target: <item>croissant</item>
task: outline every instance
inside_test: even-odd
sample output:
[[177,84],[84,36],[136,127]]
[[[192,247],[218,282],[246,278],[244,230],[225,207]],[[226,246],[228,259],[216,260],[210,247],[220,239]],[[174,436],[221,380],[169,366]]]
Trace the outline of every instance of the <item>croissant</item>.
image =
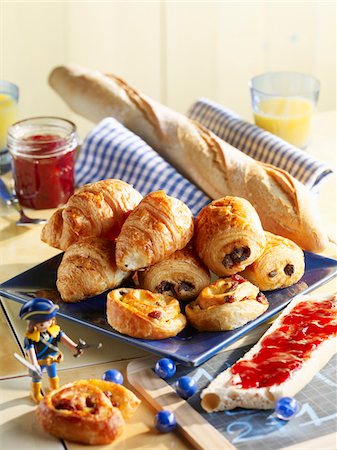
[[108,322],[113,328],[121,333],[137,338],[148,339],[163,339],[175,336],[186,326],[186,317],[181,313],[179,302],[172,297],[162,294],[156,294],[147,290],[126,288],[120,288],[109,292],[107,299],[107,318]]
[[130,185],[120,180],[114,179],[109,179],[85,185],[70,197],[65,207],[48,221],[42,230],[41,239],[48,244],[65,251],[70,244],[82,237],[89,237],[93,236],[113,239],[118,235],[125,220],[130,211],[134,209],[142,199],[142,195]]
[[91,238],[85,238],[70,246],[64,254],[57,272],[56,286],[64,302],[76,302],[86,298],[97,295],[109,289],[112,289],[120,285],[131,273],[122,271],[116,267],[115,258],[115,241],[95,237]]
[[192,214],[188,207],[181,201],[173,197],[167,196],[164,191],[158,191],[148,194],[130,214],[123,225],[120,233],[116,241],[116,259],[117,267],[123,270],[138,270],[154,264],[166,258],[172,254],[177,250],[184,248],[193,236],[194,227],[194,223]]
[[232,330],[237,328],[256,318],[268,309],[268,302],[265,296],[260,292],[258,288],[239,275],[232,275],[234,276],[219,279],[209,286],[203,289],[196,300],[186,306],[185,312],[189,323],[200,331],[223,331]]
[[209,269],[219,276],[226,276],[240,272],[247,266],[253,262],[261,255],[266,243],[265,235],[259,218],[253,206],[246,200],[242,198],[226,196],[212,202],[201,210],[196,219],[195,243],[197,251],[201,259]]
[[78,240],[78,235],[69,227],[64,225],[63,216],[63,207],[56,210],[42,229],[41,236],[41,240],[46,243],[52,247],[65,251],[67,248]]
[[75,382],[67,384],[56,390],[54,390],[47,394],[39,404],[36,410],[36,416],[39,423],[46,432],[61,439],[66,439],[70,441],[84,444],[95,445],[107,444],[113,441],[122,434],[124,427],[124,420],[121,412],[117,407],[113,406],[110,400],[100,388],[91,383],[87,380],[80,380]]
[[275,235],[269,232],[265,232],[266,238],[266,246],[262,254],[249,266],[240,274],[262,290],[267,291],[275,289],[282,288],[293,285],[303,276],[305,268],[304,255],[303,251],[295,243],[288,239],[280,236]]
[[183,249],[177,251],[167,258],[147,268],[143,271],[138,271],[138,279],[141,288],[149,290],[153,292],[162,293],[169,295],[183,301],[194,299],[204,287],[210,284],[210,273],[206,266],[201,261],[192,246],[189,245]]

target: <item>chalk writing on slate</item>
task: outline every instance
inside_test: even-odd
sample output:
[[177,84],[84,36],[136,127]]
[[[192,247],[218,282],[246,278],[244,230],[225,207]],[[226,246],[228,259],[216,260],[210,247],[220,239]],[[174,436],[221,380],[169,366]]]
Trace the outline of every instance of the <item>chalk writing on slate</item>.
[[180,376],[187,375],[193,377],[198,385],[198,392],[187,402],[240,450],[251,450],[252,444],[261,450],[274,450],[326,435],[335,432],[337,414],[336,391],[337,386],[336,379],[337,359],[336,355],[330,361],[296,397],[300,405],[300,409],[297,415],[288,422],[282,421],[275,416],[273,410],[251,410],[238,408],[230,411],[207,413],[200,407],[200,393],[215,376],[229,367],[242,356],[250,347],[248,346],[219,354],[197,368],[192,369],[178,364],[176,375],[167,381],[171,386]]

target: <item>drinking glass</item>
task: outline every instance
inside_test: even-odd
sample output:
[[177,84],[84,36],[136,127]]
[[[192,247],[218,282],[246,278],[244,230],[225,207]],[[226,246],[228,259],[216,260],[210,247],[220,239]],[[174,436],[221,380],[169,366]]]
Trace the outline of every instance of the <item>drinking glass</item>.
[[2,175],[10,170],[11,166],[11,159],[7,147],[7,133],[8,129],[17,119],[19,90],[16,85],[8,81],[0,80],[0,175]]
[[250,80],[249,84],[250,88],[255,124],[260,127],[280,137],[295,146],[303,149],[308,145],[310,133],[311,122],[312,116],[317,104],[320,88],[320,81],[311,75],[293,72],[271,72],[256,76]]

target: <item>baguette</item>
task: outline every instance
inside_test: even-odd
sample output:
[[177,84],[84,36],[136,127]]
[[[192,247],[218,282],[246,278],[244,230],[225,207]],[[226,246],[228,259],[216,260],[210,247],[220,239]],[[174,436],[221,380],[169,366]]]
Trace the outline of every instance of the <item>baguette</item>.
[[94,122],[98,122],[105,117],[112,116],[133,132],[137,134],[182,173],[214,200],[227,195],[242,197],[250,201],[259,214],[264,229],[292,240],[303,249],[318,252],[324,250],[329,241],[320,221],[320,215],[314,201],[306,187],[286,172],[273,166],[258,162],[231,146],[197,123],[142,94],[117,77],[75,66],[59,66],[52,71],[49,78],[49,83],[61,96],[74,111]]
[[[302,389],[336,352],[337,310],[337,296],[335,295],[299,296],[293,300],[254,347],[249,350],[243,357],[232,366],[217,376],[201,394],[201,406],[208,412],[228,410],[238,407],[246,408],[269,409],[274,407],[277,400],[282,397],[294,395]],[[297,323],[300,316],[301,323]]]

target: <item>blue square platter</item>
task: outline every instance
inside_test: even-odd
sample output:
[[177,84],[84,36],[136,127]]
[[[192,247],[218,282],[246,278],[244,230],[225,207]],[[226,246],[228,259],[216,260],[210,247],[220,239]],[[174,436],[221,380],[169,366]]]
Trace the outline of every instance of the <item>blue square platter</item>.
[[89,298],[78,303],[63,303],[56,290],[56,281],[57,269],[62,257],[62,253],[22,273],[0,285],[0,295],[18,302],[23,303],[35,297],[42,297],[49,298],[60,305],[59,315],[107,334],[113,338],[136,346],[159,355],[169,357],[185,365],[198,366],[270,318],[284,308],[296,295],[310,292],[337,276],[337,261],[311,253],[305,252],[306,271],[300,282],[290,287],[265,293],[269,303],[269,308],[263,315],[243,326],[232,331],[218,332],[199,332],[191,327],[187,327],[175,337],[163,340],[145,340],[133,338],[119,333],[111,328],[106,319],[106,292],[95,297]]

